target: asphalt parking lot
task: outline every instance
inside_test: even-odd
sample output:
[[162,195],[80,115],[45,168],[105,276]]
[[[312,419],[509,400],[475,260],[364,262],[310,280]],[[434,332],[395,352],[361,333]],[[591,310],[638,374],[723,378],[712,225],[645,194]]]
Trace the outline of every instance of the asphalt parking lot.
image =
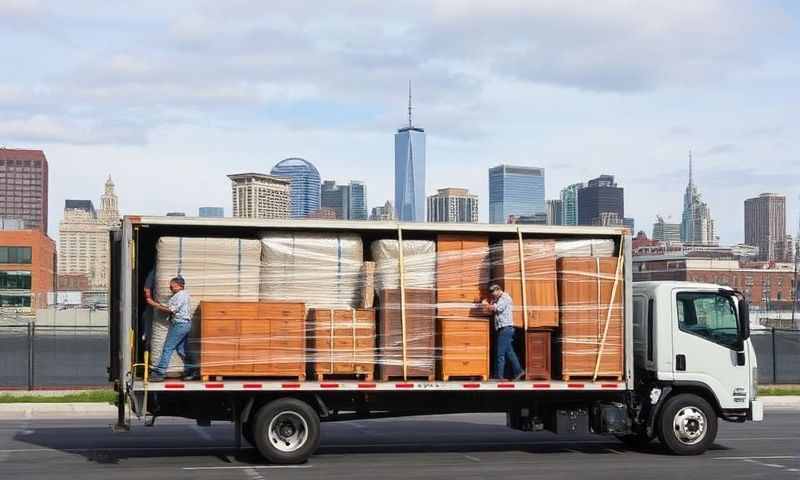
[[232,425],[221,423],[205,428],[182,420],[162,420],[154,428],[138,427],[127,433],[112,433],[107,419],[52,418],[46,419],[23,418],[0,421],[0,478],[29,479],[127,479],[148,480],[181,478],[302,479],[392,479],[427,478],[431,479],[514,478],[703,478],[800,478],[800,411],[796,410],[768,411],[764,423],[722,424],[715,448],[700,457],[673,457],[662,452],[656,442],[645,450],[632,451],[612,437],[596,436],[573,437],[511,431],[505,427],[502,414],[473,414],[346,422],[323,425],[323,438],[320,450],[307,464],[289,467],[264,464],[253,448],[234,449]]

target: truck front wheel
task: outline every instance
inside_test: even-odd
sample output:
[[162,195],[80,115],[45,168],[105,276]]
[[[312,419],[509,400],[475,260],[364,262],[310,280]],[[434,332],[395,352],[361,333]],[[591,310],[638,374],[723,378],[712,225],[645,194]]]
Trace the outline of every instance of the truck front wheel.
[[272,401],[260,408],[255,417],[253,427],[253,435],[256,447],[263,456],[272,463],[281,464],[295,464],[305,462],[318,448],[320,440],[320,422],[319,417],[315,410],[306,403],[294,398],[283,398]]
[[715,411],[705,399],[693,394],[678,394],[666,401],[661,410],[658,423],[658,432],[661,443],[672,453],[678,455],[698,455],[706,451],[713,443],[717,434],[717,417]]

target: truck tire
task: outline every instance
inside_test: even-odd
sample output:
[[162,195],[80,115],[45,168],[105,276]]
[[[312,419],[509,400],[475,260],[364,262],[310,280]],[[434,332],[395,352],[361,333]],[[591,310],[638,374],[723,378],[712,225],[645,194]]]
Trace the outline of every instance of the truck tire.
[[317,412],[305,402],[294,398],[279,398],[261,407],[255,416],[252,431],[256,447],[262,455],[269,461],[276,464],[296,464],[305,462],[317,450],[320,440],[320,421]]
[[657,424],[659,438],[662,444],[672,453],[678,455],[696,455],[704,453],[713,443],[716,437],[718,420],[714,409],[705,399],[693,394],[678,394],[668,399],[662,407]]

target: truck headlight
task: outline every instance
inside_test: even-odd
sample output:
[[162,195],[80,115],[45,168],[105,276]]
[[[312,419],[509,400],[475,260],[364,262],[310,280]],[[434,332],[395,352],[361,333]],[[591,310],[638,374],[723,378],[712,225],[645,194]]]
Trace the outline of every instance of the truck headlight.
[[752,390],[752,400],[754,400],[758,398],[758,371],[757,367],[753,367],[752,370],[752,376],[751,374],[752,382],[751,388]]

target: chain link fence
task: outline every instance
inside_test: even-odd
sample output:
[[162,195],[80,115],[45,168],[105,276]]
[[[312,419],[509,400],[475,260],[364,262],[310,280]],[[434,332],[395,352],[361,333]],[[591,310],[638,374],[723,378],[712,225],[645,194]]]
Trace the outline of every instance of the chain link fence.
[[753,330],[751,336],[757,356],[759,377],[759,384],[800,384],[800,330],[792,329],[773,329]]

